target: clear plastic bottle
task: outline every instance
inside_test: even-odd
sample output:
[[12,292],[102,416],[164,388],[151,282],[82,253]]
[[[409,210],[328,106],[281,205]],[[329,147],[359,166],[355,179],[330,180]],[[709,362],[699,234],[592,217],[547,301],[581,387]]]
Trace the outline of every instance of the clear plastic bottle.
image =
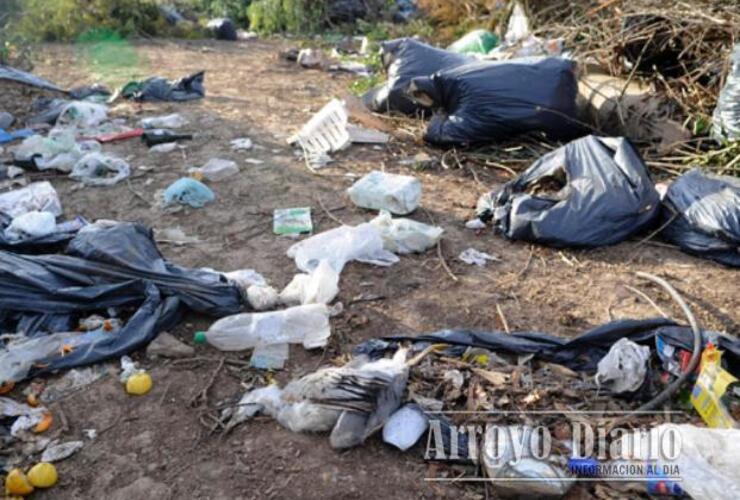
[[204,178],[212,182],[216,182],[224,180],[239,174],[239,169],[237,165],[234,161],[215,158],[208,161],[203,167],[190,169],[189,172],[190,174],[200,178]]
[[230,316],[218,320],[205,332],[197,332],[194,339],[196,343],[208,343],[221,351],[236,351],[254,348],[258,346],[286,343],[302,343],[306,349],[323,347],[331,333],[329,318],[334,311],[324,304],[308,304],[294,307],[279,311],[256,313],[243,313]]

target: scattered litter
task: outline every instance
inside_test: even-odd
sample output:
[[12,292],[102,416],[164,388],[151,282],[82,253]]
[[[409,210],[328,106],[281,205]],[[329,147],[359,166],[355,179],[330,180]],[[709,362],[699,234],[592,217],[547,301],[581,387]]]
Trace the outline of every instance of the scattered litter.
[[101,145],[95,141],[76,141],[74,131],[70,129],[57,129],[51,130],[47,137],[35,135],[28,138],[13,150],[15,162],[27,162],[29,167],[41,170],[53,169],[63,172],[70,172],[78,161],[87,154],[101,151]]
[[236,25],[230,18],[217,18],[209,20],[206,27],[211,32],[213,37],[218,40],[235,41],[238,39]]
[[245,163],[251,164],[254,165],[260,165],[264,163],[264,161],[263,160],[248,158],[249,159],[245,159]]
[[458,53],[467,54],[473,54],[486,55],[499,44],[499,38],[488,30],[480,29],[468,33],[449,46],[447,50]]
[[243,269],[222,274],[230,282],[246,291],[247,288],[252,285],[267,285],[267,282],[264,277],[253,269]]
[[202,208],[207,204],[215,200],[215,194],[204,184],[192,178],[181,178],[169,186],[164,193],[164,199],[165,207],[177,203],[195,208]]
[[128,130],[121,132],[115,132],[108,134],[103,134],[95,136],[94,140],[100,143],[109,143],[141,137],[144,133],[144,129],[140,128]]
[[253,147],[253,143],[251,139],[247,138],[239,138],[231,141],[231,149],[235,151],[242,151],[251,150]]
[[82,101],[72,101],[63,108],[56,122],[57,127],[76,127],[82,129],[90,129],[100,125],[108,119],[108,107],[102,104],[98,104]]
[[41,462],[51,463],[60,461],[70,457],[78,451],[83,448],[84,444],[82,441],[71,441],[69,442],[49,445],[44,451],[41,457]]
[[4,144],[18,140],[27,138],[36,135],[34,131],[30,129],[26,129],[16,130],[11,132],[7,132],[0,127],[0,144]]
[[573,61],[559,58],[521,59],[506,61],[479,61],[415,78],[409,84],[409,93],[418,103],[443,109],[443,113],[435,114],[427,127],[424,138],[428,142],[441,145],[463,145],[498,141],[528,132],[542,132],[552,138],[560,139],[578,136],[581,131],[576,118],[577,114],[576,101],[578,89],[575,73],[576,66]]
[[341,150],[350,144],[351,140],[347,130],[348,116],[345,106],[339,99],[333,99],[309,120],[296,135],[288,139],[289,143],[298,143],[308,158],[315,155],[324,155]]
[[174,113],[174,114],[145,118],[139,121],[140,126],[145,129],[175,129],[183,127],[188,124],[188,120],[178,113]]
[[125,387],[127,393],[131,395],[143,395],[149,392],[152,386],[152,378],[145,370],[138,368],[137,364],[132,361],[128,356],[121,356],[121,373],[119,378],[121,382]]
[[569,143],[547,154],[534,163],[516,179],[507,183],[498,191],[485,196],[479,203],[478,214],[482,221],[493,220],[494,228],[509,239],[531,241],[558,247],[571,246],[593,247],[614,244],[648,227],[655,221],[660,209],[658,196],[642,159],[626,139],[588,136]]
[[216,182],[225,180],[239,174],[239,169],[237,165],[234,161],[215,158],[211,158],[206,164],[199,168],[192,168],[188,170],[188,173],[195,178],[203,178],[212,182]]
[[466,221],[465,226],[468,229],[477,230],[481,230],[486,228],[486,224],[480,218],[477,218]]
[[289,344],[284,343],[279,344],[263,345],[256,346],[250,359],[250,366],[259,369],[279,370],[284,368],[286,362],[289,357]]
[[474,57],[436,48],[411,38],[402,38],[381,43],[381,57],[387,76],[386,82],[368,92],[363,96],[363,100],[370,110],[381,113],[395,111],[407,114],[412,114],[425,109],[430,109],[426,105],[413,101],[407,93],[408,87],[412,79],[433,74],[444,69],[452,68],[473,61]]
[[291,281],[280,294],[279,297],[281,303],[289,306],[301,304],[328,304],[335,299],[339,291],[339,273],[335,271],[327,260],[322,259],[316,268],[307,274],[300,273],[295,275]]
[[459,254],[459,259],[464,262],[471,265],[475,265],[480,267],[484,267],[488,261],[500,261],[501,259],[493,255],[477,250],[473,248],[468,248]]
[[164,243],[178,245],[184,245],[198,243],[201,241],[197,236],[189,236],[179,227],[175,227],[171,228],[167,228],[160,230],[155,230],[156,239],[157,243]]
[[54,214],[49,212],[30,211],[15,218],[5,230],[5,237],[10,240],[20,240],[28,238],[40,238],[56,232],[56,218]]
[[305,234],[313,232],[313,226],[311,216],[311,211],[310,207],[299,207],[301,208],[274,209],[273,228],[274,235],[296,235]]
[[669,187],[663,201],[663,219],[666,226],[660,233],[666,240],[681,247],[686,252],[711,259],[728,266],[740,267],[740,181],[736,178],[725,176],[713,176],[694,169],[675,180]]
[[156,358],[158,357],[172,359],[191,357],[195,355],[195,348],[182,342],[173,335],[167,332],[162,332],[157,335],[147,347],[146,352],[147,356],[151,358]]
[[485,475],[491,479],[491,489],[497,497],[506,498],[529,497],[552,498],[562,498],[570,489],[574,483],[561,466],[546,459],[536,458],[535,454],[542,446],[540,434],[531,426],[509,426],[500,429],[491,445],[481,447],[481,461]]
[[651,355],[650,346],[641,346],[626,338],[621,338],[611,347],[607,355],[599,361],[595,380],[598,386],[606,382],[614,393],[636,392],[643,383],[647,374],[648,365]]
[[329,318],[334,310],[323,304],[311,304],[298,306],[279,311],[254,313],[242,313],[226,317],[217,321],[205,332],[197,332],[194,339],[197,344],[208,343],[221,351],[240,351],[258,346],[285,343],[302,343],[305,349],[313,349],[325,346],[331,333]]
[[127,99],[146,102],[157,101],[188,101],[198,99],[205,97],[205,89],[204,84],[205,72],[199,72],[175,81],[170,81],[161,77],[153,77],[143,81],[136,81],[128,83],[119,91],[120,95]]
[[305,68],[314,69],[325,69],[329,67],[330,62],[321,49],[307,48],[299,51],[296,61],[298,64]]
[[406,451],[419,441],[421,437],[426,431],[428,427],[428,419],[425,413],[415,404],[407,404],[399,409],[388,419],[383,428],[383,441],[392,445],[402,451]]
[[346,128],[352,143],[367,144],[386,144],[390,141],[390,136],[383,132],[350,124],[347,124]]
[[251,284],[246,290],[247,301],[252,308],[258,311],[273,309],[278,302],[278,292],[272,287],[265,284]]
[[402,254],[422,252],[436,245],[440,239],[443,231],[442,227],[428,225],[406,218],[399,218],[393,219],[389,211],[381,210],[379,215],[369,222],[380,230],[385,249],[392,252]]
[[394,214],[405,215],[414,211],[418,206],[421,200],[422,188],[420,181],[413,177],[387,173],[379,171],[373,171],[354,183],[347,191],[350,198],[355,205],[364,208],[376,210],[386,210]]
[[58,378],[49,383],[44,390],[41,396],[42,401],[47,404],[59,400],[65,396],[86,387],[107,375],[108,371],[103,365],[91,366],[91,367],[71,369]]
[[0,212],[4,212],[10,217],[15,218],[31,211],[49,212],[56,216],[62,215],[62,209],[58,194],[50,182],[46,181],[41,182],[33,183],[23,188],[18,189],[6,193],[0,194]]
[[156,145],[149,148],[149,153],[162,154],[167,154],[172,152],[178,148],[178,142],[169,142],[165,143]]
[[90,153],[79,160],[74,166],[69,178],[79,181],[88,186],[111,186],[130,176],[130,168],[127,162],[119,158],[113,156],[100,153]]
[[719,139],[723,139],[740,140],[740,44],[736,44],[733,50],[731,67],[724,86],[720,93],[713,116],[713,135]]
[[146,130],[141,136],[144,143],[150,148],[157,145],[185,140],[193,140],[193,134],[176,133],[165,129],[152,129],[150,130]]
[[389,266],[399,261],[397,256],[383,248],[383,241],[380,231],[373,224],[366,223],[356,226],[341,226],[328,231],[317,234],[305,240],[296,243],[288,249],[287,255],[295,260],[297,267],[302,271],[308,273],[316,269],[321,261],[326,259],[329,264],[337,273],[341,273],[346,263],[354,260],[381,266]]
[[709,345],[702,354],[701,363],[701,370],[691,394],[691,401],[694,407],[708,425],[714,428],[736,428],[737,424],[722,399],[730,385],[738,382],[738,379],[722,368],[721,363],[722,352],[713,345]]

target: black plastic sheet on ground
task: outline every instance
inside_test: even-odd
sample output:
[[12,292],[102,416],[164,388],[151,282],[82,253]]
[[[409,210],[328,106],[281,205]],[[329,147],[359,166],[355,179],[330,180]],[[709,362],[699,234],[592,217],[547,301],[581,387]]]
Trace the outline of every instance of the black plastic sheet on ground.
[[485,197],[479,207],[479,216],[483,221],[493,220],[494,228],[510,239],[531,241],[558,247],[572,246],[591,247],[614,244],[652,225],[660,211],[660,200],[644,163],[630,143],[625,138],[608,138],[588,136],[571,142],[543,156],[517,178],[505,184],[503,188]]
[[89,228],[81,232],[70,242],[64,255],[24,255],[0,250],[0,328],[5,332],[22,332],[31,337],[73,330],[80,319],[94,313],[105,314],[108,308],[136,309],[122,329],[90,345],[78,346],[70,353],[60,353],[38,363],[31,375],[92,363],[119,356],[145,345],[162,330],[174,326],[185,308],[215,317],[233,314],[240,311],[241,299],[238,288],[228,283],[221,274],[211,271],[184,268],[166,261],[159,252],[149,230],[138,224],[123,223],[105,228]]
[[680,177],[671,184],[663,201],[663,219],[667,225],[660,233],[666,240],[679,246],[686,252],[711,259],[728,266],[740,267],[740,180],[735,178],[706,175],[696,168]]
[[64,90],[52,83],[35,75],[4,65],[0,65],[0,80],[7,80],[21,83],[43,89],[61,92],[64,92]]
[[431,75],[413,78],[408,89],[416,102],[430,106],[438,110],[428,125],[424,138],[431,143],[442,145],[464,145],[503,140],[523,133],[538,132],[545,133],[549,138],[568,139],[584,134],[577,119],[576,99],[577,95],[576,64],[572,60],[551,57],[547,58],[524,58],[505,61],[478,61],[437,72]]
[[168,80],[162,77],[153,77],[143,81],[131,82],[125,85],[121,91],[121,95],[125,98],[144,102],[165,101],[187,101],[199,99],[205,97],[205,88],[204,84],[205,72],[202,71],[174,81]]
[[410,38],[402,38],[381,43],[381,55],[384,67],[387,74],[387,81],[366,93],[363,99],[368,108],[376,112],[385,112],[394,111],[406,114],[411,114],[429,108],[413,101],[407,93],[409,84],[413,78],[430,75],[443,69],[456,67],[474,60],[471,56],[456,53],[431,46]]
[[[654,349],[656,336],[660,335],[669,344],[689,351],[693,350],[693,334],[690,327],[680,325],[669,319],[657,318],[641,320],[618,320],[598,326],[573,339],[566,339],[539,332],[523,332],[509,333],[494,331],[481,331],[461,329],[444,330],[415,337],[401,336],[386,337],[385,340],[398,342],[404,341],[447,344],[464,348],[475,347],[512,354],[532,354],[539,359],[563,365],[577,371],[595,372],[599,361],[607,354],[612,345],[622,338],[627,338],[637,343],[649,345]],[[740,373],[740,341],[723,336],[712,335],[711,339],[719,349],[724,351],[723,360],[727,363],[731,373]],[[710,339],[710,335],[705,331],[704,336],[705,343]],[[373,347],[377,350],[380,346],[376,343]],[[358,348],[362,352],[363,344]]]

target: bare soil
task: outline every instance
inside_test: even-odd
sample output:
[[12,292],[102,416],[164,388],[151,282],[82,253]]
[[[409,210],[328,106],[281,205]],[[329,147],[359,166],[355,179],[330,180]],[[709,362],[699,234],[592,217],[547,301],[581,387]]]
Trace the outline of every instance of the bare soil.
[[[282,382],[310,371],[366,339],[392,334],[416,334],[446,328],[505,329],[542,331],[570,337],[611,319],[655,317],[654,307],[624,286],[638,287],[671,316],[683,317],[665,293],[635,277],[638,270],[668,278],[687,299],[704,327],[740,334],[738,273],[650,241],[639,245],[637,240],[598,250],[560,250],[508,241],[487,231],[477,234],[464,228],[479,195],[509,179],[502,170],[432,168],[416,171],[401,162],[424,150],[435,159],[442,153],[401,134],[386,148],[354,146],[337,156],[333,167],[312,174],[286,143],[286,138],[332,97],[344,94],[353,77],[303,69],[276,57],[290,43],[270,40],[238,43],[153,41],[136,47],[146,67],[132,69],[132,75],[160,74],[172,78],[206,69],[207,98],[199,102],[176,104],[119,105],[113,115],[132,119],[178,111],[187,117],[197,135],[184,151],[155,157],[137,139],[104,148],[128,159],[135,171],[129,188],[125,182],[111,188],[82,188],[62,175],[52,178],[68,216],[137,221],[159,229],[178,227],[203,242],[184,246],[162,245],[163,254],[180,265],[209,267],[225,271],[254,267],[279,288],[287,284],[297,270],[285,253],[292,240],[271,234],[272,212],[275,208],[311,206],[317,233],[337,226],[321,205],[346,224],[356,224],[375,215],[353,206],[344,193],[356,176],[377,169],[417,176],[424,185],[423,206],[412,217],[423,222],[434,221],[445,229],[441,253],[455,278],[445,270],[436,251],[404,257],[392,269],[352,263],[342,273],[340,297],[346,312],[333,320],[334,335],[327,352],[305,352],[301,346],[292,347],[289,365],[275,377]],[[327,436],[293,434],[269,419],[259,419],[241,426],[228,435],[210,432],[208,414],[239,396],[262,376],[255,371],[230,365],[217,374],[205,404],[193,408],[189,401],[206,386],[223,354],[207,346],[195,346],[199,359],[184,363],[148,359],[143,352],[134,355],[152,374],[155,388],[144,397],[129,397],[111,376],[52,406],[65,439],[85,439],[87,445],[75,457],[59,463],[60,484],[39,498],[422,498],[485,498],[479,486],[436,485],[423,480],[427,468],[420,445],[402,454],[373,437],[362,447],[343,452],[331,450]],[[236,160],[242,169],[238,178],[212,185],[218,199],[205,208],[169,214],[149,205],[156,192],[214,156]],[[70,46],[43,46],[35,72],[64,87],[93,82],[85,66]],[[502,261],[480,268],[461,263],[456,256],[470,246],[497,255]],[[191,344],[193,332],[207,328],[211,319],[191,316],[171,333]],[[252,152],[231,152],[229,140],[249,136],[257,146]],[[83,437],[83,429],[96,429],[99,435],[93,442]],[[228,359],[248,361],[249,353],[229,354]],[[264,161],[259,165],[244,162],[247,157]],[[381,295],[379,301],[356,300]],[[573,497],[588,496],[576,488]]]

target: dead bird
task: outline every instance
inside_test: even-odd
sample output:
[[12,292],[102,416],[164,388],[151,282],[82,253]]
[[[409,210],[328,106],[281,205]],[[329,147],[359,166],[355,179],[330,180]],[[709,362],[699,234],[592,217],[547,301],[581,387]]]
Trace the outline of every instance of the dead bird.
[[371,435],[380,429],[395,410],[400,406],[406,386],[410,367],[418,363],[431,351],[431,346],[410,360],[406,360],[408,349],[398,349],[392,358],[382,358],[372,362],[366,355],[357,356],[341,367],[326,367],[292,381],[282,389],[276,385],[255,389],[244,395],[231,415],[223,415],[231,418],[226,426],[227,431],[259,412],[273,417],[284,427],[294,432],[321,432],[331,430],[330,442],[333,448],[348,448],[361,444]]

